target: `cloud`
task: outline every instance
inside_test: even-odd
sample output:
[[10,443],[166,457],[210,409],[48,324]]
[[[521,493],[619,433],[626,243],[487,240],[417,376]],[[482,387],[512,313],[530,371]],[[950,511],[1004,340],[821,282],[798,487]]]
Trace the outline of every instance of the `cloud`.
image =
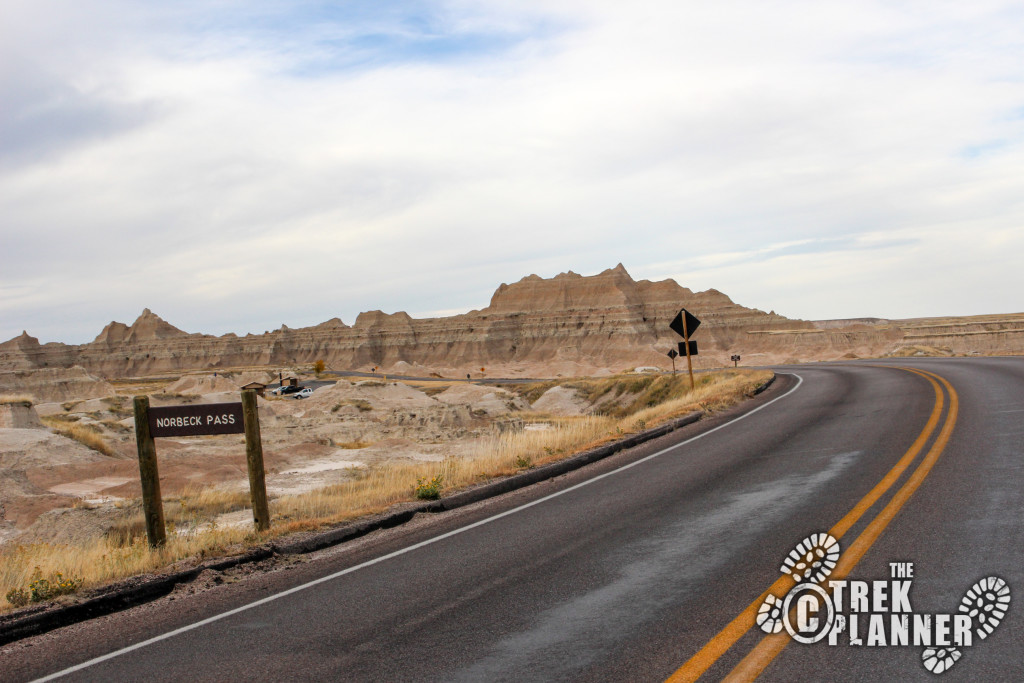
[[[1013,3],[761,3],[733,1],[695,6],[664,2],[422,2],[382,4],[368,1],[351,3],[217,2],[24,5],[4,10],[4,66],[0,133],[9,153],[0,155],[0,237],[7,257],[0,288],[17,294],[0,302],[0,339],[29,331],[70,342],[92,337],[110,317],[132,318],[148,306],[183,329],[220,333],[312,324],[337,315],[351,323],[360,310],[456,310],[485,306],[495,286],[529,274],[594,273],[621,261],[638,277],[676,277],[685,287],[721,289],[739,302],[800,316],[917,315],[962,300],[961,313],[1020,309],[1011,295],[1021,284],[1008,255],[1023,246],[1011,227],[1021,222],[1022,51],[1012,29],[1023,17]],[[934,279],[932,264],[975,264]],[[849,288],[854,272],[870,272],[871,286]],[[986,286],[961,278],[981,272]]]
[[143,124],[153,114],[144,107],[108,101],[99,96],[79,90],[66,83],[49,78],[43,73],[29,74],[21,71],[16,79],[12,79],[9,72],[0,75],[0,92],[4,92],[4,110],[0,118],[0,173],[9,172],[12,166],[47,161],[57,154],[65,153],[82,144],[109,137]]

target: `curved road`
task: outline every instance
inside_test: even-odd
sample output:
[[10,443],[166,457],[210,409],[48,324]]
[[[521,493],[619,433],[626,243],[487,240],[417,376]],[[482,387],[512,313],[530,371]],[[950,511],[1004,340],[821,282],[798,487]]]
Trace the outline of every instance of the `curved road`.
[[[0,680],[28,680],[63,671],[65,680],[367,680],[491,681],[556,680],[753,680],[935,680],[922,664],[922,647],[851,646],[845,633],[835,645],[791,643],[787,634],[765,638],[753,620],[768,591],[782,598],[792,585],[779,571],[790,550],[808,535],[831,531],[843,551],[831,579],[888,580],[892,563],[913,563],[914,579],[907,598],[916,614],[951,614],[970,585],[988,575],[1003,578],[1013,592],[1024,588],[1024,358],[930,359],[782,367],[772,389],[732,411],[561,478],[464,509],[432,516],[311,557],[284,570],[245,578],[192,596],[183,594],[0,648]],[[967,648],[941,681],[1024,680],[1024,596],[1020,596],[991,635]]]

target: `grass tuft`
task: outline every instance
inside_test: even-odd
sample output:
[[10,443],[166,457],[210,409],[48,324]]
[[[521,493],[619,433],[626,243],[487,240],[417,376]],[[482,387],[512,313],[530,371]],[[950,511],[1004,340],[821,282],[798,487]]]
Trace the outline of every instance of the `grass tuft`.
[[355,441],[341,442],[334,442],[333,445],[338,448],[349,450],[356,450],[369,447],[373,443],[360,440]]
[[65,420],[48,416],[42,418],[42,422],[52,430],[66,437],[74,440],[108,457],[116,456],[117,452],[103,437],[100,429],[94,425],[69,422]]

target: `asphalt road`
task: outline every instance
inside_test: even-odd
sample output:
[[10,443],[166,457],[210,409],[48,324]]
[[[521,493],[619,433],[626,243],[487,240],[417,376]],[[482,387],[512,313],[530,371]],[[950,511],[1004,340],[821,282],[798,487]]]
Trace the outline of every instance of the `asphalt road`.
[[524,384],[549,381],[545,379],[529,378],[491,378],[478,376],[474,377],[424,377],[396,374],[378,373],[344,370],[327,370],[324,374],[331,375],[352,380],[361,378],[376,379],[383,379],[403,381],[432,382],[463,382],[477,384]]
[[[485,681],[576,680],[595,681],[719,679],[786,681],[935,680],[922,664],[922,647],[851,646],[843,633],[837,645],[791,643],[787,635],[765,638],[752,619],[769,588],[783,597],[788,587],[779,569],[791,549],[810,534],[832,531],[843,551],[832,578],[879,580],[890,578],[890,563],[913,563],[912,608],[916,614],[951,614],[974,581],[996,575],[1017,592],[1024,584],[1024,358],[911,360],[779,368],[780,379],[772,389],[734,411],[555,480],[468,508],[430,516],[277,571],[226,584],[194,596],[183,594],[7,646],[0,651],[0,680],[28,680],[84,664],[66,680],[234,680]],[[997,629],[967,648],[941,681],[1024,680],[1024,604],[1012,603]]]

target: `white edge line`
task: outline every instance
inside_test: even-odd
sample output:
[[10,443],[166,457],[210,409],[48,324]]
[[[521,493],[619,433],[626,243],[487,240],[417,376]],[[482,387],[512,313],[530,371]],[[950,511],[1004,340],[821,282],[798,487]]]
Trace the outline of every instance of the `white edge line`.
[[752,415],[795,392],[802,384],[803,378],[795,373],[783,373],[797,377],[797,384],[785,393],[736,418],[686,440],[627,464],[541,498],[387,554],[233,609],[106,654],[35,680],[34,683],[41,683],[59,678],[156,643],[301,591],[317,585],[404,554],[481,526],[545,502],[636,466],[693,442],[719,430],[732,425]]

